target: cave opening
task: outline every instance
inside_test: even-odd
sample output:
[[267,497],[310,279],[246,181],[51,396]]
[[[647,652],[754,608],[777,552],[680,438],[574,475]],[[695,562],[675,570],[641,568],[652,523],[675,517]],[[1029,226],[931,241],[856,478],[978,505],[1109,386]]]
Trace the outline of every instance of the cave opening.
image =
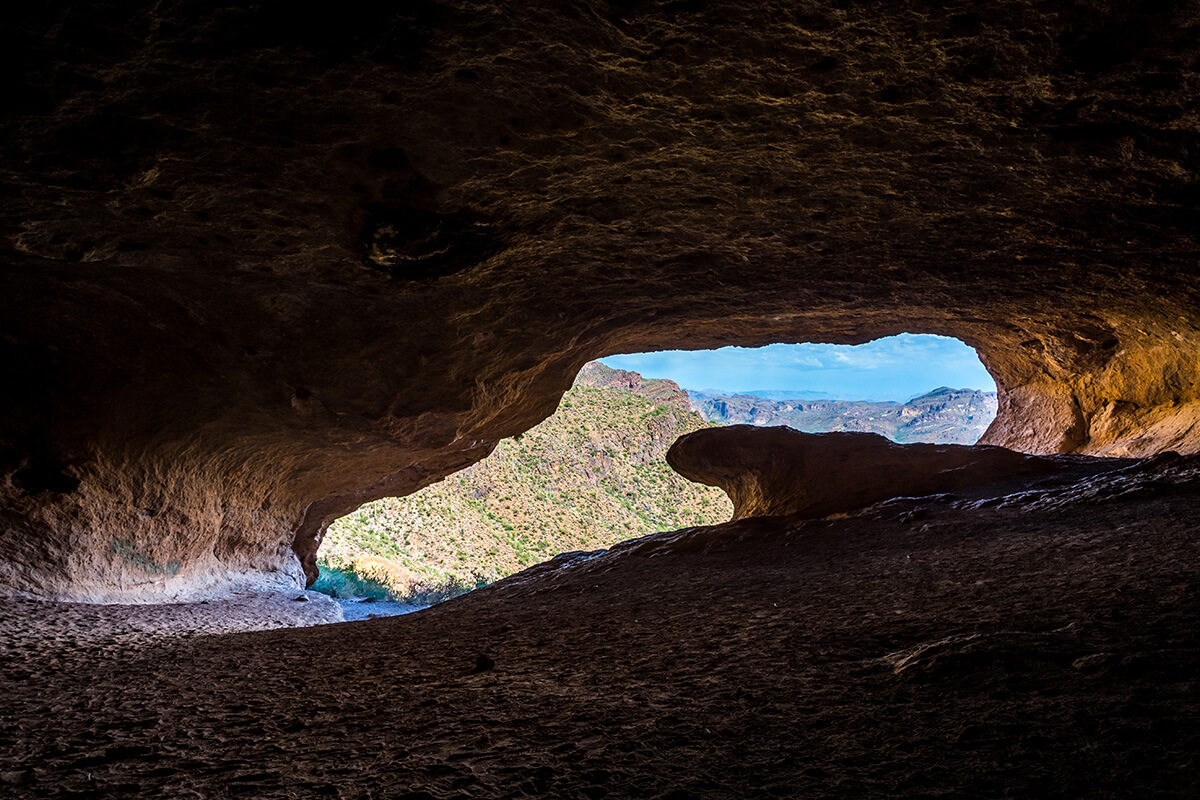
[[785,425],[810,433],[846,431],[877,433],[899,443],[975,444],[996,416],[997,385],[974,349],[954,337],[905,333],[855,345],[811,343],[769,345],[756,348],[734,347],[697,351],[669,351],[615,356],[604,359],[607,365],[674,380],[690,394],[692,406],[710,420],[724,424]]
[[660,351],[609,356],[584,365],[552,416],[527,432],[502,441],[489,457],[417,493],[370,502],[331,524],[318,557],[319,580],[311,587],[339,599],[350,619],[415,610],[464,593],[565,553],[598,550],[654,532],[727,522],[731,504],[722,490],[688,481],[668,467],[664,455],[678,437],[701,428],[733,424],[786,425],[808,433],[850,431],[877,433],[894,441],[974,444],[997,413],[995,384],[973,349],[953,337],[904,334],[857,345],[777,344],[759,348],[726,347],[714,350]]

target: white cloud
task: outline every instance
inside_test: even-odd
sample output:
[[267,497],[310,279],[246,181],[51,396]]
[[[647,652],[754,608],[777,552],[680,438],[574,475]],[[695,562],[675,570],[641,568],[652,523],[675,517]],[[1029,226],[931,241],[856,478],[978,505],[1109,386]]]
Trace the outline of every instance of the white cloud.
[[714,388],[726,391],[746,391],[760,389],[804,389],[822,391],[848,398],[904,399],[941,386],[991,389],[995,386],[973,350],[954,338],[905,334],[856,346],[823,344],[773,345],[758,349],[729,347],[713,351],[673,351],[612,357],[604,360],[611,366],[638,371],[648,377],[668,377],[688,388]]

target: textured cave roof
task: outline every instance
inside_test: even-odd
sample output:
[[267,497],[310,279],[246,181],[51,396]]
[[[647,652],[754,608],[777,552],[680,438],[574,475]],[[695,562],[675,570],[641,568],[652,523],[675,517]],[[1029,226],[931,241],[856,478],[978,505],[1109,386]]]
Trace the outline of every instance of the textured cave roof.
[[310,559],[325,521],[374,497],[411,491],[486,454],[494,443],[544,419],[583,362],[610,352],[792,341],[858,342],[907,330],[957,336],[977,348],[1000,384],[1000,415],[987,440],[1028,451],[1133,454],[1200,448],[1196,357],[1200,187],[1200,19],[1194,3],[897,3],[573,2],[473,4],[427,0],[413,3],[351,2],[321,8],[271,1],[240,9],[195,2],[30,4],[7,12],[2,44],[21,67],[0,122],[0,259],[4,272],[0,361],[13,388],[0,401],[0,469],[7,477],[3,544],[17,566],[1,580],[26,586],[46,564],[76,578],[94,567],[87,530],[125,531],[156,565],[213,557],[224,564],[276,568],[292,547]]

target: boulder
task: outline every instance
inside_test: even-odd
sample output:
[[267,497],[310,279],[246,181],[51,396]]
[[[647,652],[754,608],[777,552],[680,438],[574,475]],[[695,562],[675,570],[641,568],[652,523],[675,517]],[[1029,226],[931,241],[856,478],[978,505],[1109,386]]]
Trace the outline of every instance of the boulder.
[[1022,454],[1001,447],[922,444],[900,445],[874,433],[802,433],[791,428],[738,425],[697,431],[680,437],[665,455],[671,467],[688,479],[725,490],[734,506],[733,520],[750,517],[789,516],[816,518],[859,509],[890,498],[946,493],[1061,468],[1060,460]]

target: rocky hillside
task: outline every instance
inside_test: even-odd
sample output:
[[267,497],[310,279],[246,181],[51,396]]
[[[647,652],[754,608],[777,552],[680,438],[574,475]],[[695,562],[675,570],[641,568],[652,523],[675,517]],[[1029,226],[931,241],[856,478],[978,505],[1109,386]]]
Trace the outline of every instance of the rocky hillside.
[[731,506],[722,490],[695,484],[674,473],[663,459],[666,449],[681,435],[711,425],[689,408],[687,395],[673,381],[648,379],[593,362],[585,367],[553,416],[518,438],[503,440],[489,458],[414,495],[373,502],[332,524],[319,554],[325,565],[379,580],[399,595],[442,594],[499,578],[565,551],[596,549],[657,531],[724,522],[730,518]]
[[718,395],[689,390],[692,407],[707,420],[721,424],[786,425],[804,432],[871,432],[880,434],[900,443],[912,442],[973,444],[980,438],[996,414],[997,400],[995,393],[942,387],[904,403],[830,400],[775,400],[752,394]]
[[689,392],[682,389],[674,381],[666,379],[646,378],[636,372],[610,368],[596,360],[585,365],[580,371],[575,381],[575,386],[596,389],[628,391],[651,400],[685,410],[691,410]]

